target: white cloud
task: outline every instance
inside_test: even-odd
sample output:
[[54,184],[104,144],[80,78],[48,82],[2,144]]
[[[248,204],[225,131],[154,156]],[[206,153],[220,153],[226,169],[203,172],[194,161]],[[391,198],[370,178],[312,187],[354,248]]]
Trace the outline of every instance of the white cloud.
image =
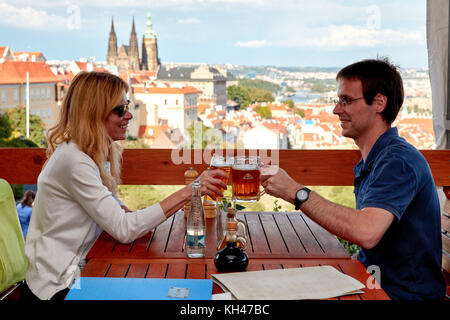
[[235,43],[235,46],[240,47],[245,47],[252,48],[268,46],[270,44],[266,41],[268,40],[253,40],[244,42],[239,41]]
[[301,46],[309,46],[321,48],[327,48],[336,50],[355,47],[366,48],[378,46],[382,45],[387,46],[399,46],[415,44],[425,44],[425,30],[403,30],[381,29],[371,29],[348,25],[337,26],[335,25],[331,25],[321,32],[319,29],[319,35],[315,37],[311,36],[302,40]]
[[180,19],[176,22],[179,24],[199,24],[200,22],[201,21],[195,18],[188,18],[186,19]]
[[24,29],[53,29],[63,27],[68,27],[67,22],[68,17],[62,17],[54,14],[50,14],[43,10],[38,10],[28,7],[18,8],[8,4],[4,3],[0,3],[0,24],[19,28]]
[[[267,43],[274,47],[289,48],[315,48],[334,51],[355,48],[392,47],[397,47],[411,45],[426,45],[426,32],[425,27],[413,30],[401,29],[401,30],[369,28],[351,25],[332,25],[323,27],[309,28],[291,25],[288,29],[296,31],[286,33],[279,29],[269,37]],[[274,37],[278,38],[275,40],[269,40]]]

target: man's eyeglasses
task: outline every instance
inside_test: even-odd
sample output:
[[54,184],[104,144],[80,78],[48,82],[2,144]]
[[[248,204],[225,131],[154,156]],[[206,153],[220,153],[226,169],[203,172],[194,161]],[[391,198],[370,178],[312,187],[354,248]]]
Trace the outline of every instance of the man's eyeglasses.
[[126,104],[124,104],[120,105],[113,108],[112,111],[117,113],[118,117],[123,117],[126,111],[129,111],[129,106],[130,102],[128,99]]
[[340,104],[345,107],[348,105],[349,105],[358,100],[363,99],[365,98],[363,97],[358,97],[360,98],[350,99],[334,99],[333,102],[335,105]]

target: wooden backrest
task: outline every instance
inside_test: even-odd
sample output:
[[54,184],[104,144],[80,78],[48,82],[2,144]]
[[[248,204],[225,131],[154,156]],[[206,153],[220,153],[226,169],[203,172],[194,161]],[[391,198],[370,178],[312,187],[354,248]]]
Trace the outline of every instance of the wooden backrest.
[[[278,156],[279,164],[290,176],[306,185],[339,186],[348,186],[353,185],[353,167],[359,160],[361,156],[359,150],[279,150],[275,151],[265,150],[245,150],[246,153],[257,153],[262,156],[263,160]],[[204,160],[204,158],[208,151],[199,150],[143,149],[125,149],[123,153],[123,163],[122,176],[123,184],[132,185],[184,185],[184,172],[191,167],[202,173],[208,166]],[[12,184],[35,184],[38,176],[46,159],[45,149],[37,148],[0,148],[0,176]],[[450,186],[450,150],[421,150],[430,167],[437,186]],[[179,161],[182,157],[186,158],[183,163],[175,164],[173,160]],[[244,151],[235,149],[234,153]]]

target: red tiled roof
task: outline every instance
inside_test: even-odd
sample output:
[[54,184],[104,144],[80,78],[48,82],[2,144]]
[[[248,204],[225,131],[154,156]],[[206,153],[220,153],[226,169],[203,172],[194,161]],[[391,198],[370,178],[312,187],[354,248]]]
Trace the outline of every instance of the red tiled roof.
[[87,71],[87,62],[83,62],[75,61],[75,62],[79,68],[79,69],[83,71]]
[[31,62],[14,61],[6,62],[0,64],[0,84],[7,84],[26,83],[26,73],[29,72],[29,79],[30,83],[41,83],[56,82],[60,81],[58,77],[53,73],[48,65],[43,62]]
[[272,131],[277,131],[281,133],[285,134],[287,133],[286,128],[282,125],[278,123],[266,122],[264,122],[263,125],[267,128]]
[[[141,138],[145,135],[149,136],[150,137],[157,138],[161,133],[166,131],[170,129],[169,128],[168,124],[164,124],[162,125],[148,126],[142,125],[139,127],[138,136],[140,138]],[[152,129],[153,129],[153,134],[151,135],[149,134],[149,130]]]

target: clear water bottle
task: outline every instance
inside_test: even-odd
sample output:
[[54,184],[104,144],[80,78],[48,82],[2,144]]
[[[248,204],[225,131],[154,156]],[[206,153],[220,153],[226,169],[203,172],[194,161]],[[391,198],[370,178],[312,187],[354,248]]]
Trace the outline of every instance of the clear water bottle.
[[200,182],[194,181],[192,184],[192,195],[190,208],[186,224],[186,248],[187,256],[191,258],[201,258],[205,256],[206,246],[205,238],[206,230],[205,216],[201,199],[201,187]]

